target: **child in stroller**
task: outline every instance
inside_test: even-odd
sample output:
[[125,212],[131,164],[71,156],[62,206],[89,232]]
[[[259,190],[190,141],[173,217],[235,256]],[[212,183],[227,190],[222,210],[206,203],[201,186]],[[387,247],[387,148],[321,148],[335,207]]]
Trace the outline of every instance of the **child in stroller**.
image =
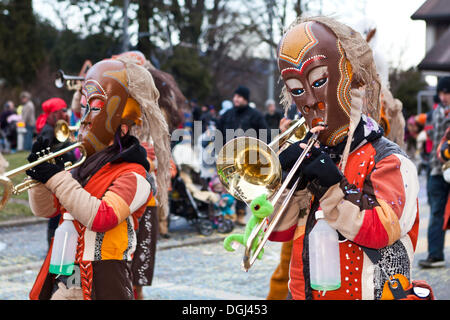
[[213,228],[222,233],[228,233],[234,230],[234,224],[233,220],[235,214],[233,209],[233,205],[235,201],[234,197],[229,194],[225,192],[225,189],[217,176],[210,181],[209,186],[210,190],[220,195],[220,200],[214,204],[215,212],[213,219]]
[[169,197],[170,210],[171,214],[185,218],[188,222],[192,223],[200,234],[207,236],[211,235],[215,229],[221,233],[230,233],[234,228],[234,223],[229,219],[224,218],[228,212],[229,203],[235,202],[232,197],[231,201],[224,194],[218,193],[221,187],[220,180],[218,184],[210,183],[207,190],[202,190],[200,180],[197,173],[188,166],[183,164],[178,169],[178,173],[172,180],[172,190]]

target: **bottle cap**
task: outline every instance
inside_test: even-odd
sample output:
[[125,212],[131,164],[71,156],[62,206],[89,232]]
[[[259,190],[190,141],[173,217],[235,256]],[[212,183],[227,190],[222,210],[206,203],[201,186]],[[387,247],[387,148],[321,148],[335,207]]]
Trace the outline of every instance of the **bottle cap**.
[[323,210],[320,209],[315,212],[315,216],[316,220],[323,219],[325,217],[324,214]]
[[63,216],[63,219],[66,220],[74,220],[74,218],[70,213],[66,212],[65,212]]

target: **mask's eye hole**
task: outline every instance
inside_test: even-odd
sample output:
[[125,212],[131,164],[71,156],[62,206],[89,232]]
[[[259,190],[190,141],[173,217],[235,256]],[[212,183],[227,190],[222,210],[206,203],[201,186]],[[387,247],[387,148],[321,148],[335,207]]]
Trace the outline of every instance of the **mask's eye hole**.
[[309,106],[305,106],[301,109],[303,110],[303,114],[308,114],[309,113],[311,108]]
[[103,100],[99,99],[93,99],[89,104],[91,108],[93,111],[97,111],[103,108],[105,104]]
[[291,89],[291,94],[294,96],[298,96],[302,95],[305,91],[304,89],[300,88],[294,88],[296,89]]
[[313,82],[312,87],[315,88],[319,88],[323,86],[327,81],[327,80],[326,76],[325,78],[322,78]]

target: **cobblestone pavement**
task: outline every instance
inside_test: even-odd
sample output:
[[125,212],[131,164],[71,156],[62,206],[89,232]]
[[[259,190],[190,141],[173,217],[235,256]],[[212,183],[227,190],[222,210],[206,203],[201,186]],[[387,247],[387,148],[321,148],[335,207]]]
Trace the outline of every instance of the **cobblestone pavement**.
[[[270,277],[279,260],[280,244],[268,242],[263,260],[255,263],[247,274],[240,267],[243,250],[239,249],[233,253],[226,252],[222,246],[223,235],[216,233],[208,237],[199,235],[192,226],[187,224],[181,217],[172,221],[171,228],[172,239],[159,239],[153,285],[143,289],[147,299],[183,299],[206,300],[212,299],[229,300],[264,299],[267,295]],[[28,294],[47,251],[45,222],[32,225],[4,228],[0,228],[0,300],[28,299]],[[447,236],[446,249],[447,267],[437,269],[421,269],[417,267],[417,261],[427,256],[426,231],[428,223],[428,210],[423,178],[421,176],[421,189],[418,200],[421,205],[421,219],[419,231],[419,240],[416,250],[412,278],[426,280],[432,287],[438,300],[450,300],[450,237]],[[235,229],[235,232],[243,232],[243,227]]]
[[[278,263],[281,245],[277,243],[268,243],[266,248],[263,262],[257,261],[247,274],[240,267],[243,250],[239,249],[234,253],[226,252],[222,246],[223,235],[216,233],[208,237],[202,236],[196,233],[193,227],[179,220],[177,229],[172,232],[172,238],[159,240],[156,261],[154,278],[152,286],[144,288],[144,294],[149,299],[264,299],[267,293],[270,275]],[[0,252],[0,300],[28,299],[28,295],[47,250],[46,237],[46,224],[41,223],[32,226],[5,228],[0,231],[0,242],[6,244]],[[234,232],[243,232],[242,228],[237,228]]]

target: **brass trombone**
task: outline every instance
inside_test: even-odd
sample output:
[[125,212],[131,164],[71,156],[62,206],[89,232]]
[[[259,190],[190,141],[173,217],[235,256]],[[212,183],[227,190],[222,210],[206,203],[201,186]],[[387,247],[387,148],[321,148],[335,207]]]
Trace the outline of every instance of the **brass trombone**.
[[[314,133],[307,143],[306,147],[283,182],[281,183],[282,176],[281,167],[277,154],[273,149],[280,145],[279,152],[288,145],[304,139],[308,131],[305,122],[305,118],[295,120],[288,129],[277,137],[268,145],[260,140],[249,137],[238,137],[228,142],[219,152],[216,165],[219,178],[227,191],[232,195],[248,204],[255,198],[264,193],[274,206],[279,200],[309,151],[317,141],[318,133]],[[258,240],[258,233],[269,223],[267,218],[254,228],[246,244],[242,263],[244,270],[248,271],[255,261],[284,212],[300,180],[298,177],[268,225],[263,237],[259,243],[256,250],[252,252],[253,243]]]
[[61,88],[65,86],[69,90],[79,90],[81,87],[82,83],[85,79],[84,76],[80,76],[66,75],[61,69],[56,72],[55,86],[58,88]]
[[[67,162],[64,165],[66,171],[70,170],[81,165],[85,161],[87,156],[86,151],[81,142],[77,142],[63,149],[54,152],[50,152],[50,147],[37,153],[41,155],[38,160],[9,171],[0,176],[0,185],[3,186],[3,196],[0,202],[0,211],[6,204],[12,195],[16,195],[31,188],[40,184],[41,183],[28,177],[21,183],[16,186],[15,187],[11,179],[15,176],[28,170],[44,162],[48,161],[53,162],[58,157],[77,148],[79,148],[82,155],[80,159],[74,164]],[[55,127],[55,137],[57,137],[58,141],[63,142],[70,139],[71,131],[75,128],[70,126],[63,120],[59,120]]]

